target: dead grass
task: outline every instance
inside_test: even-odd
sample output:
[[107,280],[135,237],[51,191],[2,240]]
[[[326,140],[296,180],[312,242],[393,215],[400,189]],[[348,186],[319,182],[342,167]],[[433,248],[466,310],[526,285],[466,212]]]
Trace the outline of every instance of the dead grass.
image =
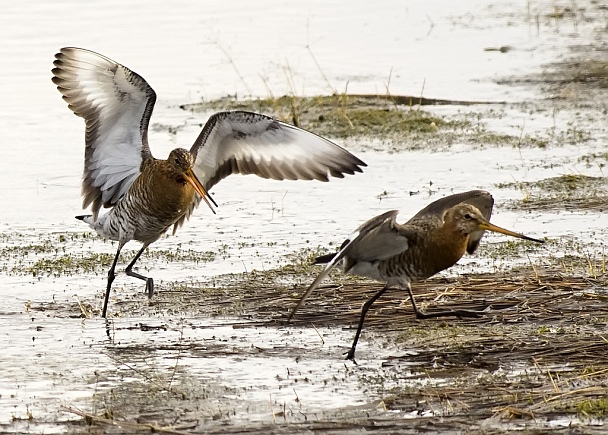
[[523,210],[581,210],[602,212],[607,208],[608,200],[608,177],[594,177],[577,174],[568,174],[560,176],[531,182],[522,182],[504,183],[496,187],[503,188],[517,188],[523,192],[523,201],[512,201],[506,205],[510,207]]
[[515,146],[546,147],[546,141],[529,135],[513,135],[493,132],[486,128],[474,111],[467,116],[442,117],[423,109],[433,105],[475,105],[479,108],[483,105],[503,106],[501,102],[467,101],[454,101],[402,95],[371,95],[336,94],[332,95],[309,97],[286,96],[251,99],[227,98],[180,106],[185,110],[195,113],[210,113],[223,110],[246,110],[264,113],[306,129],[323,136],[335,139],[349,139],[349,148],[352,148],[352,141],[363,150],[377,149],[386,151],[425,150],[434,151],[448,149],[454,143],[467,143],[476,147],[495,146]]

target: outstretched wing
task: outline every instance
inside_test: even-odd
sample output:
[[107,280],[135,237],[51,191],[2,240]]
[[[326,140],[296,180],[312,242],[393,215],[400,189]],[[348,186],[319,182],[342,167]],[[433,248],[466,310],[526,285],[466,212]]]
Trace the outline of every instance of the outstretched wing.
[[345,260],[344,272],[348,272],[358,261],[368,262],[386,259],[401,253],[409,247],[412,235],[408,234],[406,229],[396,223],[396,217],[400,211],[393,210],[373,218],[364,223],[345,240],[337,253],[317,258],[317,263],[327,262],[326,266],[305,292],[290,314],[288,320],[292,318],[304,301],[318,286],[321,282],[341,260]]
[[139,174],[142,160],[152,157],[148,144],[147,133],[149,121],[156,99],[156,94],[143,78],[134,72],[110,59],[91,51],[79,48],[63,48],[55,56],[52,80],[73,112],[85,120],[86,129],[85,140],[86,146],[82,190],[84,209],[90,205],[95,219],[101,206],[111,207],[122,197]]
[[365,163],[335,143],[309,132],[261,114],[241,111],[217,113],[210,117],[191,149],[191,153],[196,156],[194,170],[198,178],[207,190],[231,174],[254,174],[261,177],[279,180],[313,180],[328,181],[329,176],[342,178],[346,174],[361,172]]
[[377,216],[367,221],[358,228],[349,238],[352,242],[346,253],[347,261],[345,265],[345,272],[348,272],[354,264],[360,261],[369,262],[383,260],[390,258],[406,250],[409,246],[415,234],[410,234],[406,228],[396,222],[396,218],[399,213],[399,210],[392,210]]
[[[433,202],[421,210],[413,217],[408,221],[406,225],[418,220],[422,220],[432,218],[437,218],[441,219],[446,211],[457,204],[464,203],[472,205],[477,208],[488,221],[490,220],[494,202],[492,195],[488,192],[483,190],[473,190],[471,191],[450,195]],[[467,247],[467,251],[470,255],[476,250],[485,231],[478,231],[471,233]]]

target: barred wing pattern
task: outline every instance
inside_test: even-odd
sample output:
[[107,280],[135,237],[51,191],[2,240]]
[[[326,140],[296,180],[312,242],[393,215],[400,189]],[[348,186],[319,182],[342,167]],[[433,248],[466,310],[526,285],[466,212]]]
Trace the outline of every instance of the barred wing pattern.
[[53,80],[72,111],[78,116],[84,118],[86,126],[86,140],[85,163],[82,188],[84,209],[92,204],[92,210],[95,219],[101,207],[112,207],[124,195],[140,172],[140,166],[143,160],[151,157],[147,136],[148,123],[156,100],[156,94],[143,78],[129,69],[105,57],[91,51],[77,48],[63,48],[56,56]]
[[207,190],[230,174],[254,174],[264,178],[279,180],[313,180],[328,181],[330,176],[344,178],[344,173],[351,174],[362,171],[360,167],[366,164],[343,148],[328,140],[305,130],[258,113],[235,111],[214,114],[207,122],[191,149],[191,153],[196,156],[195,173]]

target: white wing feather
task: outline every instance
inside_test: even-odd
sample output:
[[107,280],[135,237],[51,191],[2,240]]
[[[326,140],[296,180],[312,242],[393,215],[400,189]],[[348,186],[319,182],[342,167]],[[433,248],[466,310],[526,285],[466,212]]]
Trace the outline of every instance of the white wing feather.
[[142,160],[151,155],[147,141],[147,128],[156,97],[154,92],[144,79],[127,68],[99,54],[79,48],[63,48],[56,56],[53,81],[73,112],[84,119],[86,124],[86,140],[85,163],[82,189],[84,198],[83,203],[84,209],[92,203],[92,212],[96,216],[101,206],[109,207],[115,204],[126,192],[139,173]]
[[375,217],[367,221],[359,227],[344,241],[339,250],[327,264],[322,271],[305,292],[288,317],[288,321],[292,318],[308,296],[315,290],[322,281],[340,262],[344,260],[344,272],[348,272],[351,268],[359,262],[370,262],[389,258],[402,252],[410,247],[408,237],[398,230],[396,222],[397,210],[392,210]]
[[299,180],[315,180],[328,181],[330,175],[342,178],[344,173],[350,174],[360,172],[365,163],[341,147],[330,141],[307,131],[260,114],[249,112],[234,111],[217,113],[210,118],[190,150],[196,157],[194,171],[207,190],[231,173],[254,174],[264,178]]

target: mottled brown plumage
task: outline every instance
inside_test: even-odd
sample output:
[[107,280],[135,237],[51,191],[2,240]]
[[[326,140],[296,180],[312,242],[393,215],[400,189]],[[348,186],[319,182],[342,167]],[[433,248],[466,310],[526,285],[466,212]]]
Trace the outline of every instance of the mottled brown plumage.
[[378,263],[379,274],[388,281],[396,277],[407,276],[409,281],[425,279],[454,265],[465,253],[472,232],[480,229],[479,224],[486,220],[479,210],[472,205],[463,203],[455,205],[447,210],[441,220],[435,215],[428,215],[423,219],[419,219],[415,222],[402,225],[396,224],[395,228],[410,241],[410,247],[399,254]]
[[373,303],[392,285],[407,289],[417,318],[426,318],[452,315],[457,316],[474,316],[480,313],[463,310],[425,313],[417,308],[411,289],[411,283],[428,278],[454,265],[466,252],[473,253],[477,247],[485,231],[492,231],[535,242],[544,242],[495,226],[489,222],[493,205],[493,198],[488,192],[475,190],[446,197],[431,203],[403,225],[396,222],[397,211],[390,211],[371,219],[359,227],[342,245],[338,252],[320,257],[316,260],[316,264],[328,263],[325,268],[309,287],[289,316],[290,320],[308,295],[313,291],[335,266],[341,265],[344,272],[372,278],[386,283],[384,287],[363,305],[358,328],[351,348],[347,354],[347,359],[354,360],[355,350],[363,325],[366,313]]
[[[145,243],[152,243],[174,225],[174,234],[177,227],[176,222],[185,216],[196,197],[197,192],[202,195],[203,188],[192,171],[193,157],[187,150],[178,148],[171,151],[167,160],[162,160],[150,158],[142,162],[142,171],[131,186],[129,192],[132,197],[129,202],[131,214],[140,218],[146,215],[151,221],[146,225],[138,226],[132,239]],[[133,197],[139,199],[137,202]],[[212,211],[211,204],[208,204]]]

